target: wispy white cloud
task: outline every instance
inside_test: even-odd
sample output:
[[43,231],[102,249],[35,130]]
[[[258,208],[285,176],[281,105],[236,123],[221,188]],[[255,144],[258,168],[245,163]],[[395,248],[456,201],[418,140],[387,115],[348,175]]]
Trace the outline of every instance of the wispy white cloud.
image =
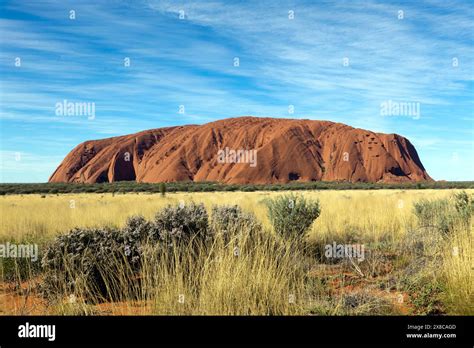
[[[0,70],[2,77],[0,88],[0,118],[3,128],[16,129],[20,123],[30,123],[43,128],[45,133],[59,129],[78,142],[92,137],[123,134],[142,129],[188,123],[201,123],[220,118],[243,115],[328,119],[378,131],[397,132],[413,136],[421,147],[422,161],[435,144],[428,140],[446,138],[446,128],[461,137],[459,147],[472,142],[472,121],[474,38],[473,5],[466,1],[406,3],[400,5],[377,1],[340,1],[336,2],[286,1],[239,2],[223,1],[174,1],[100,2],[46,1],[2,4],[7,15],[0,19]],[[93,123],[85,119],[55,117],[51,113],[56,102],[64,99],[96,102],[98,114]],[[380,104],[388,99],[421,103],[422,117],[418,120],[380,116]],[[22,57],[22,67],[14,67],[14,57]],[[68,18],[70,9],[76,10],[76,21]],[[122,60],[130,56],[131,66],[125,68]],[[186,113],[178,114],[179,105],[185,105]],[[295,114],[288,114],[289,104],[295,106]],[[235,56],[240,59],[240,67],[233,66]],[[288,18],[289,10],[294,11],[294,19]],[[343,58],[349,58],[349,65],[344,67]],[[450,120],[446,121],[445,113],[450,112]],[[180,19],[180,11],[184,11],[185,19]],[[465,133],[456,133],[456,129],[465,129]],[[404,18],[397,18],[402,9]]]

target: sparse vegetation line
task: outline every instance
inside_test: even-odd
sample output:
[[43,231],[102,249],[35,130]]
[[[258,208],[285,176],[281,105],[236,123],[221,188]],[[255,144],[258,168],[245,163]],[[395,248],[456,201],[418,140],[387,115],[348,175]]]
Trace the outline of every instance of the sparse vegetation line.
[[6,183],[0,184],[0,195],[19,194],[49,194],[72,193],[116,193],[143,192],[160,193],[164,195],[168,192],[215,192],[238,191],[246,192],[261,191],[311,190],[364,190],[387,189],[465,189],[474,188],[474,181],[454,182],[435,182],[399,183],[361,183],[339,182],[303,182],[283,184],[248,184],[244,185],[236,184],[226,184],[211,182],[184,182],[160,183],[138,183],[134,181],[119,181],[121,182],[88,184],[76,183]]

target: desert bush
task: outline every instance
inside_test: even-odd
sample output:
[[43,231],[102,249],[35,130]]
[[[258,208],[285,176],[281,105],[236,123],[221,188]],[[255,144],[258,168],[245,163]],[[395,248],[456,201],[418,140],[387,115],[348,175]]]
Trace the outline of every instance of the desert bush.
[[464,191],[462,191],[449,198],[432,200],[424,199],[414,203],[414,213],[421,227],[433,227],[444,234],[452,233],[457,224],[461,224],[464,226],[469,226],[471,217],[474,210],[474,200]]
[[237,205],[224,205],[222,206],[214,206],[212,209],[210,227],[210,231],[215,235],[221,234],[227,242],[232,236],[241,233],[248,233],[254,235],[262,230],[262,225],[257,219],[254,214],[245,212]]
[[273,199],[266,202],[268,210],[268,216],[275,232],[282,236],[289,237],[295,237],[302,238],[304,235],[312,224],[320,215],[320,211],[319,200],[307,200],[302,195],[288,194]]
[[46,250],[41,262],[45,275],[43,285],[43,292],[49,296],[80,291],[85,299],[96,300],[101,297],[106,298],[114,297],[110,290],[110,284],[115,282],[115,277],[131,273],[127,260],[123,235],[120,230],[103,228],[93,228],[89,229],[75,228],[67,234],[59,236]]
[[131,265],[136,269],[139,267],[142,253],[142,245],[150,240],[155,231],[155,227],[153,223],[147,220],[141,215],[128,217],[124,227],[121,231],[124,245],[124,253]]
[[165,197],[166,195],[166,184],[164,183],[160,183],[159,189],[161,196]]
[[207,213],[203,205],[190,204],[186,206],[173,207],[169,206],[158,212],[154,222],[148,221],[143,216],[133,216],[128,219],[123,229],[94,228],[90,229],[75,228],[67,234],[59,236],[47,249],[42,260],[42,266],[45,271],[44,286],[45,293],[56,294],[72,292],[80,287],[84,297],[88,299],[99,300],[103,298],[116,298],[116,294],[124,295],[128,286],[136,286],[148,244],[155,245],[159,242],[155,252],[163,245],[177,245],[173,242],[187,242],[193,238],[207,236],[208,226],[208,220]]
[[161,210],[156,214],[154,224],[155,228],[151,236],[156,239],[167,240],[188,240],[196,238],[205,239],[208,234],[208,214],[203,204],[190,203],[186,205],[182,204],[175,206],[170,205]]
[[430,199],[423,199],[414,203],[414,212],[419,222],[422,227],[431,227],[439,225],[439,216],[445,216],[449,211],[449,201],[446,199],[428,200]]
[[468,225],[471,217],[474,211],[474,198],[468,195],[464,190],[459,193],[455,193],[453,197],[454,201],[454,205],[456,210],[460,216],[462,222]]

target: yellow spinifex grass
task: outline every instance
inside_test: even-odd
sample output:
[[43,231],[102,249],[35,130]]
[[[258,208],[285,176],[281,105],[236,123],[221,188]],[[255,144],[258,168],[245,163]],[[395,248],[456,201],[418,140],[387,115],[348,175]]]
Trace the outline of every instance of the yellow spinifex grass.
[[[169,253],[153,253],[144,261],[139,280],[125,270],[113,270],[117,275],[106,287],[124,299],[96,306],[84,301],[82,294],[88,292],[79,282],[74,294],[64,293],[57,303],[49,303],[48,314],[180,314],[263,315],[280,314],[289,315],[308,314],[310,309],[306,300],[311,296],[314,306],[324,308],[316,313],[343,314],[339,309],[343,300],[338,297],[334,303],[324,302],[331,293],[317,278],[308,282],[308,275],[318,260],[304,254],[301,243],[275,236],[268,219],[265,200],[289,192],[204,192],[199,193],[167,193],[165,198],[158,194],[114,194],[9,195],[0,197],[0,242],[38,241],[42,245],[75,227],[100,227],[107,226],[122,227],[129,216],[140,214],[151,221],[156,212],[166,206],[187,202],[204,203],[209,213],[213,205],[236,204],[246,211],[253,212],[262,224],[267,238],[252,240],[247,236],[227,245],[218,239],[208,248],[186,245]],[[459,190],[347,190],[341,191],[297,191],[308,199],[320,199],[321,214],[308,232],[307,239],[310,245],[324,245],[333,241],[349,241],[353,238],[364,243],[388,243],[395,250],[418,225],[413,212],[413,203],[423,198],[447,198]],[[442,297],[449,314],[474,314],[473,285],[472,228],[459,227],[455,233],[442,239],[439,268],[426,269],[426,273],[444,285]],[[407,254],[402,255],[398,265],[410,265]],[[22,310],[15,307],[6,314],[23,314]],[[360,272],[371,281],[367,266]],[[374,269],[379,266],[376,259],[371,261]],[[70,294],[76,299],[70,302]],[[466,190],[470,195],[474,190]]]
[[[169,204],[177,205],[181,201],[188,202],[193,201],[197,203],[202,202],[209,208],[213,205],[222,204],[238,204],[245,210],[254,212],[259,220],[269,227],[264,200],[284,192],[204,192],[202,193],[168,193],[165,198],[155,194],[78,194],[47,195],[43,198],[39,195],[9,195],[0,197],[0,240],[9,239],[20,240],[26,236],[44,239],[80,226],[122,226],[129,215],[140,214],[150,220],[159,209]],[[313,227],[313,232],[318,234],[337,231],[344,233],[348,226],[355,227],[365,235],[377,236],[386,233],[403,234],[406,230],[406,224],[413,224],[412,203],[422,198],[438,198],[447,197],[459,190],[383,190],[340,191],[304,191],[298,192],[306,197],[320,200],[322,209],[321,214]],[[472,194],[474,190],[466,190]]]
[[[69,315],[108,314],[201,315],[292,315],[305,314],[304,300],[307,296],[305,284],[306,270],[298,261],[302,255],[294,248],[298,241],[276,238],[264,232],[252,236],[245,232],[225,241],[218,236],[210,242],[193,241],[179,242],[173,247],[168,249],[162,245],[146,245],[141,262],[141,271],[139,275],[134,274],[118,259],[111,258],[100,265],[100,271],[107,275],[105,287],[112,298],[103,298],[101,292],[89,286],[81,275],[76,276],[74,290],[68,289],[64,282],[60,281],[55,293],[59,294],[59,298],[53,300],[52,313]],[[76,299],[72,304],[70,298]]]
[[460,228],[456,233],[449,237],[445,247],[443,258],[443,267],[440,275],[446,288],[443,294],[444,299],[449,309],[450,313],[462,315],[474,315],[474,273],[473,240],[472,232]]
[[153,253],[154,257],[145,261],[143,276],[143,289],[154,289],[147,299],[151,306],[150,311],[155,314],[229,315],[288,315],[305,314],[305,309],[301,305],[305,295],[305,273],[303,268],[295,264],[295,253],[290,242],[268,238],[264,238],[256,242],[243,237],[243,239],[235,239],[228,244],[217,240],[210,248],[202,249],[186,245],[170,254]]

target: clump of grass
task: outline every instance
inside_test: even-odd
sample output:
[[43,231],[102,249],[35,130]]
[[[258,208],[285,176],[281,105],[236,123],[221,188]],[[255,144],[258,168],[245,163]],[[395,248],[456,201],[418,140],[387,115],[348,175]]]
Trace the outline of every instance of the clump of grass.
[[34,261],[30,258],[0,258],[0,280],[10,282],[14,281],[15,282],[20,283],[27,280],[32,278],[36,275],[40,273],[41,269],[39,260]]
[[[45,243],[47,242],[30,234],[28,234],[19,239],[12,238],[8,240],[0,240],[0,243],[5,251],[9,248],[13,246],[16,250],[18,254],[14,255],[0,255],[0,282],[12,282],[16,284],[16,287],[20,287],[23,282],[30,281],[41,273],[41,259]],[[32,252],[36,254],[21,254],[22,252],[18,248],[28,248],[29,252]]]
[[[442,255],[442,251],[445,245],[446,237],[437,227],[421,227],[411,231],[408,231],[398,244],[399,261],[398,263],[399,267],[396,271],[396,288],[409,294],[410,301],[414,308],[415,313],[424,315],[441,314],[445,312],[445,307],[441,299],[441,294],[443,287],[438,274],[443,262]],[[406,262],[399,262],[402,260],[406,260]]]
[[251,239],[249,230],[243,230],[239,239],[236,235],[227,243],[219,243],[220,233],[208,247],[201,243],[198,248],[188,245],[173,249],[173,253],[152,253],[153,257],[146,261],[144,276],[148,289],[154,289],[150,297],[154,314],[254,315],[282,315],[303,314],[305,310],[302,302],[304,289],[305,273],[302,267],[295,267],[295,253],[290,243],[280,243],[269,234],[261,234],[257,241]]
[[472,268],[474,262],[472,250],[473,251],[472,229],[461,225],[456,228],[454,233],[448,238],[444,246],[443,254],[443,262],[441,268],[440,280],[444,285],[445,291],[441,294],[443,302],[445,303],[449,313],[460,315],[474,315],[474,309],[474,278]]

